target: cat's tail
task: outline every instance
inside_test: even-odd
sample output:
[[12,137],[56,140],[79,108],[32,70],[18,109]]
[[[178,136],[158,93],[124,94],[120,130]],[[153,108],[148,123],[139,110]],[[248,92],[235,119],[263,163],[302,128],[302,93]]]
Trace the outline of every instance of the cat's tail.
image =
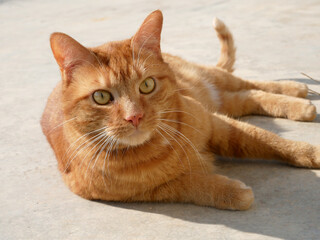
[[221,51],[220,56],[218,62],[216,66],[224,69],[228,71],[229,72],[233,72],[234,68],[233,67],[235,61],[235,57],[236,49],[234,45],[234,42],[233,37],[231,33],[227,27],[222,21],[217,18],[214,18],[213,22],[213,26],[215,30],[220,41],[221,47]]

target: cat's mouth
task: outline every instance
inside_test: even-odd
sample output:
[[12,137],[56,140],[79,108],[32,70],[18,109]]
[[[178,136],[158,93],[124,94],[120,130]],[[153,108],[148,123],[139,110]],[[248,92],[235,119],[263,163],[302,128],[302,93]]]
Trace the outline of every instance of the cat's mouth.
[[151,132],[149,131],[147,131],[141,130],[139,127],[132,132],[127,135],[128,136],[124,136],[120,138],[119,137],[119,142],[125,145],[134,146],[140,145],[149,140],[151,136]]

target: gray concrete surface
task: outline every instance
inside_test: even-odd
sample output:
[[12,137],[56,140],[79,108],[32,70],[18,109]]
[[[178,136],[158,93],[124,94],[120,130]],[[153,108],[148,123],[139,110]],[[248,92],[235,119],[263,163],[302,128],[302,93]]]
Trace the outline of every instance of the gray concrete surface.
[[[320,86],[299,73],[303,72],[320,79],[320,4],[319,0],[253,1],[222,1],[200,0],[195,1],[175,0],[150,1],[146,0],[92,1],[73,0],[67,1],[30,0],[20,1],[0,0],[0,123],[0,239],[185,239],[320,239],[320,171],[293,168],[274,162],[258,162],[227,160],[218,160],[219,171],[231,177],[240,179],[253,188],[256,198],[253,208],[245,212],[221,211],[214,209],[185,204],[103,203],[84,200],[71,193],[63,183],[56,167],[56,160],[40,129],[39,122],[47,97],[59,79],[59,72],[49,47],[49,33],[56,31],[66,32],[87,46],[93,46],[111,40],[123,39],[132,35],[148,13],[158,8],[163,10],[165,20],[162,45],[163,50],[176,54],[193,61],[214,64],[218,59],[219,45],[211,26],[213,15],[223,19],[233,32],[238,50],[235,74],[245,78],[267,80],[291,79],[308,83],[311,89],[320,91]],[[293,122],[288,120],[257,117],[243,119],[275,132],[286,138],[306,141],[320,145],[320,115],[314,123]],[[308,96],[315,103],[320,113],[320,96]]]

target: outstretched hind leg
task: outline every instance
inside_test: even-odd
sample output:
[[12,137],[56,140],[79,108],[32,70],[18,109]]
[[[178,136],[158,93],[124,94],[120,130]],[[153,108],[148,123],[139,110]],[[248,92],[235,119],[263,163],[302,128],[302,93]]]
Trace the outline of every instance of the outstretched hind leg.
[[311,104],[309,100],[278,94],[269,93],[259,90],[245,90],[247,91],[229,92],[224,92],[220,94],[221,104],[218,112],[234,117],[239,117],[253,114],[270,116],[274,117],[278,117],[287,118],[292,120],[303,121],[311,121],[315,119],[316,115],[316,110],[315,106]]
[[235,76],[230,73],[225,71],[218,68],[214,68],[210,67],[212,68],[207,68],[208,71],[206,73],[208,79],[221,91],[235,92],[245,90],[260,90],[271,93],[287,95],[288,96],[304,98],[308,95],[308,88],[306,84],[296,82],[292,81],[278,81],[280,82],[272,81],[251,81],[245,80]]

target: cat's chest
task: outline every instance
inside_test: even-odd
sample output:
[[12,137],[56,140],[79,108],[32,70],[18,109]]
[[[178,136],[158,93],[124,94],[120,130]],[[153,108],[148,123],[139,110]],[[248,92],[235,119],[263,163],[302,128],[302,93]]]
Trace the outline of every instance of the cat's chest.
[[220,94],[219,91],[212,81],[211,83],[208,79],[204,78],[192,78],[184,76],[180,76],[177,80],[178,86],[178,90],[182,95],[190,97],[199,102],[208,110],[212,112],[214,112],[218,110],[221,104]]

